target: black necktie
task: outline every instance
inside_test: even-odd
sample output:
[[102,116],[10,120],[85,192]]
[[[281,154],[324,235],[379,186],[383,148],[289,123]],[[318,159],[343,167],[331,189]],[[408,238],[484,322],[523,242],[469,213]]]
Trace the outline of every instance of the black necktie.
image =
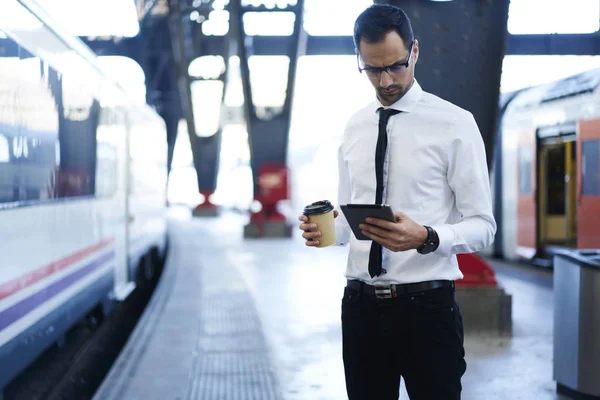
[[[375,159],[376,181],[377,181],[376,192],[376,197],[375,204],[381,204],[383,195],[383,173],[387,142],[387,133],[386,129],[387,123],[390,117],[401,112],[394,109],[387,109],[379,108],[379,123],[378,136]],[[380,275],[382,272],[382,246],[373,240],[371,247],[369,258],[369,263],[368,267],[371,278]],[[383,274],[387,271],[383,270]]]

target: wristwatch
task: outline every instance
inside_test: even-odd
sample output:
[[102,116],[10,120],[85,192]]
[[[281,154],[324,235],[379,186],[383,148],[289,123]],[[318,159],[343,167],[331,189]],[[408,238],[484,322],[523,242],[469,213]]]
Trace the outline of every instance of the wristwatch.
[[421,254],[427,254],[432,252],[436,250],[439,245],[439,238],[435,231],[429,226],[424,226],[428,232],[428,237],[426,241],[418,249],[417,247],[417,252]]

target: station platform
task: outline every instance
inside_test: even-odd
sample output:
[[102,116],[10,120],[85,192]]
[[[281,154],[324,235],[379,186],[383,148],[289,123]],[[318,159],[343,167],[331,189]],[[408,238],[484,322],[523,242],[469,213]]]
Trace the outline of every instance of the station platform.
[[[94,397],[95,400],[149,399],[258,400],[282,399],[297,400],[334,400],[346,398],[341,349],[340,302],[345,284],[344,272],[347,248],[314,249],[304,246],[299,229],[292,239],[243,239],[243,227],[247,220],[245,216],[223,213],[219,218],[193,219],[188,210],[173,208],[170,217],[170,254],[159,286],[123,351]],[[513,336],[507,337],[465,336],[467,371],[463,378],[463,400],[535,399],[540,400],[564,399],[556,393],[552,373],[552,349],[553,305],[551,272],[492,261],[499,282],[513,297]],[[402,385],[400,399],[409,399]]]

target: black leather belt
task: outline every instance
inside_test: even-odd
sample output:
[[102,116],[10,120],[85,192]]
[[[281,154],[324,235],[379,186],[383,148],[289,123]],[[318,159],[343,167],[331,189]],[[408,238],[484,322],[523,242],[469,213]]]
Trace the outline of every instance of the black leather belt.
[[359,292],[375,296],[379,299],[385,299],[408,295],[419,292],[446,287],[454,287],[454,282],[447,280],[438,280],[404,284],[382,284],[370,285],[358,280],[347,280],[347,286]]

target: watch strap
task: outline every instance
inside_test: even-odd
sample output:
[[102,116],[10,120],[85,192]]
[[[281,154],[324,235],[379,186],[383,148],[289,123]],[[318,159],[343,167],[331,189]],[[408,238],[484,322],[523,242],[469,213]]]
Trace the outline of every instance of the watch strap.
[[433,229],[429,226],[424,226],[427,230],[428,231],[428,235],[427,242],[430,242],[434,241],[435,237],[435,235]]
[[428,253],[436,250],[439,245],[439,239],[438,239],[435,231],[429,226],[424,225],[428,232],[428,236],[426,240],[417,250],[417,252],[422,253],[428,245],[433,247],[426,253]]

